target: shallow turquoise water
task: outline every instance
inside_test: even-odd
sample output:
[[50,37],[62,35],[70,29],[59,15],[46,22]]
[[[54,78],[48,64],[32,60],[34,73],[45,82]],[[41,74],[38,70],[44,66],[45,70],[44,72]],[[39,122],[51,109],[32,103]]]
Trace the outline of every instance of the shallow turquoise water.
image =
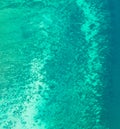
[[0,92],[1,90],[0,99],[0,129],[109,129],[109,121],[104,116],[106,108],[104,98],[104,89],[106,88],[108,80],[105,76],[108,71],[106,61],[109,54],[109,37],[108,35],[110,15],[107,9],[108,6],[106,1],[101,3],[100,0],[93,1],[77,0],[60,0],[62,1],[54,0],[31,0],[27,1],[15,0],[13,1],[8,0],[0,2]]

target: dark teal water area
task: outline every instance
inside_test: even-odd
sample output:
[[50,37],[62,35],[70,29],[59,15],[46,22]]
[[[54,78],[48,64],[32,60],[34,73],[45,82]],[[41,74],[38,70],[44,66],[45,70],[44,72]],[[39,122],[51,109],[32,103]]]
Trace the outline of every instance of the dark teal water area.
[[111,79],[110,83],[111,82],[110,86],[108,86],[108,96],[109,103],[107,103],[108,110],[109,110],[108,114],[110,122],[110,129],[120,129],[120,37],[120,12],[120,1],[118,0],[109,0],[109,8],[111,15],[111,59],[109,60],[111,63],[111,69],[110,67],[111,75],[110,73]]

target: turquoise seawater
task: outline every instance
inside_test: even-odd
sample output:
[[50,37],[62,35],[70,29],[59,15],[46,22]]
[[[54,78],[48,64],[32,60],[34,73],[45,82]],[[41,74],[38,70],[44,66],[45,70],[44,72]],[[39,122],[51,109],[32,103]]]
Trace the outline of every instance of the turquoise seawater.
[[108,86],[109,79],[105,76],[109,74],[108,61],[110,50],[110,40],[109,36],[110,26],[110,12],[107,0],[102,1],[100,0],[1,0],[0,3],[0,129],[110,129],[110,121],[107,117],[107,100],[105,100],[105,91]]

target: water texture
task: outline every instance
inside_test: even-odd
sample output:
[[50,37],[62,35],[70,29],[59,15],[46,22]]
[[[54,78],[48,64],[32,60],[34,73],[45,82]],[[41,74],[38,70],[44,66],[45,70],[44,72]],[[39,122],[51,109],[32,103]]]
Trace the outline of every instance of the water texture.
[[109,51],[109,36],[108,36],[110,16],[108,9],[107,10],[108,5],[107,1],[95,0],[1,0],[0,3],[0,129],[109,129],[109,121],[105,117],[106,108],[104,98],[104,90],[107,86],[108,80],[105,76],[108,71],[107,62]]

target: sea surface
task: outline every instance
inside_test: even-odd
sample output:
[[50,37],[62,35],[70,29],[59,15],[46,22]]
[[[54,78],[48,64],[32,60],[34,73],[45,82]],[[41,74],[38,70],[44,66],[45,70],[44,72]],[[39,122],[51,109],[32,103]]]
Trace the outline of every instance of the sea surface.
[[0,129],[120,129],[120,59],[120,48],[119,44],[120,42],[119,38],[120,34],[120,4],[119,0],[0,0]]

